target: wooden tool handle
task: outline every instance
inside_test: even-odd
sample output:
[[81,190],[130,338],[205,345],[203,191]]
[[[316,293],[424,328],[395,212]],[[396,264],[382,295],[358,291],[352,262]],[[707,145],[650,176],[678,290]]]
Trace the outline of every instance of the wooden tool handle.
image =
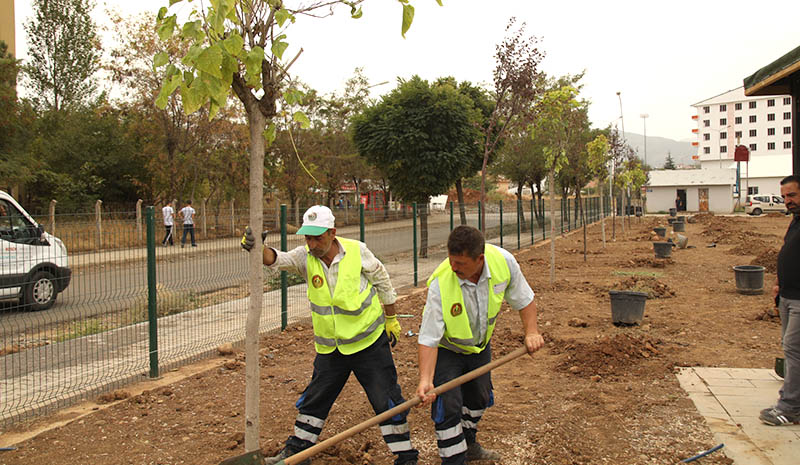
[[[277,465],[296,465],[306,459],[339,442],[363,431],[370,427],[378,424],[421,403],[423,401],[416,395],[414,398],[407,401],[333,436],[278,463]],[[527,353],[527,347],[523,346],[498,359],[434,388],[431,392],[438,395],[474,379],[498,367]]]

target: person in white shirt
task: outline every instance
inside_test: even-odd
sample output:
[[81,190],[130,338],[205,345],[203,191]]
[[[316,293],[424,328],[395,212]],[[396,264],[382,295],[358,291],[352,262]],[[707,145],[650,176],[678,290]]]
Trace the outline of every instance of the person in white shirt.
[[183,230],[181,242],[181,248],[185,247],[187,233],[191,236],[191,247],[196,247],[197,246],[195,238],[194,221],[195,210],[192,206],[192,201],[188,199],[187,205],[180,210],[180,212],[183,222]]
[[173,236],[174,224],[174,213],[173,202],[168,202],[162,209],[163,218],[165,230],[165,235],[162,241],[162,245],[166,247],[168,245],[173,246],[174,244]]

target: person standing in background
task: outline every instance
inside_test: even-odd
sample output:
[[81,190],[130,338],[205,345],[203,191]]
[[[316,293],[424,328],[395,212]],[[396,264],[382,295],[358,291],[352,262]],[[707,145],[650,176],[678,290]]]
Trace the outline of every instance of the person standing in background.
[[181,242],[181,248],[185,247],[187,233],[190,234],[192,247],[196,247],[194,224],[194,216],[196,212],[192,205],[192,201],[188,199],[186,206],[181,209],[180,212],[183,222],[183,230]]
[[174,225],[174,213],[173,202],[168,202],[162,209],[165,231],[165,235],[162,241],[162,245],[166,248],[168,242],[170,246],[174,245],[173,235]]

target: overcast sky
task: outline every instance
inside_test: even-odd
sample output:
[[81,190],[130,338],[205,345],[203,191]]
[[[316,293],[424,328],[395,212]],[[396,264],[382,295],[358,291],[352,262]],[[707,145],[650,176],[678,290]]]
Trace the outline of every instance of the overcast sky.
[[[304,50],[291,72],[322,93],[339,92],[356,67],[363,67],[371,83],[391,82],[373,89],[375,97],[393,88],[397,77],[407,78],[415,74],[430,80],[449,75],[490,87],[496,46],[502,39],[510,16],[527,24],[527,33],[540,38],[540,47],[547,54],[541,68],[550,75],[574,74],[586,69],[582,96],[591,101],[590,117],[595,128],[620,122],[620,101],[615,93],[620,92],[626,132],[644,133],[642,114],[646,114],[647,135],[682,140],[692,138],[693,110],[690,105],[742,85],[742,79],[800,45],[800,31],[793,22],[800,16],[800,0],[771,0],[767,2],[674,0],[670,2],[575,0],[571,2],[520,0],[444,0],[441,8],[432,0],[412,0],[417,12],[413,24],[405,39],[400,37],[401,6],[393,0],[369,0],[363,5],[364,17],[354,21],[345,7],[332,17],[323,19],[301,18],[289,31],[287,56],[295,56],[300,45]],[[128,14],[157,10],[169,0],[98,0],[96,19],[101,22],[106,4]],[[16,1],[17,57],[25,59],[25,35],[22,25],[31,15],[29,1]],[[174,10],[191,8],[177,4]]]

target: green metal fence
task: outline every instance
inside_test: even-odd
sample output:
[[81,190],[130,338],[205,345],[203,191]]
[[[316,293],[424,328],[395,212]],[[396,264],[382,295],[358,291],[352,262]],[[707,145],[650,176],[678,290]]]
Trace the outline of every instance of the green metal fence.
[[[207,216],[199,215],[196,247],[181,244],[182,228],[179,224],[172,245],[162,243],[165,233],[160,212],[149,206],[141,216],[133,212],[106,214],[100,223],[91,214],[46,216],[35,218],[66,245],[71,273],[69,285],[59,293],[52,308],[36,310],[33,304],[17,296],[38,283],[29,275],[19,288],[1,287],[7,300],[0,301],[1,425],[12,424],[163,372],[213,354],[221,343],[243,343],[248,302],[247,254],[238,243],[249,216],[247,211],[230,209]],[[584,201],[584,215],[574,214],[574,199],[567,199],[556,212],[547,211],[548,200],[522,199],[460,205],[454,201],[437,210],[414,204],[393,209],[388,213],[381,208],[334,208],[338,236],[363,240],[385,264],[396,288],[420,285],[446,256],[446,238],[453,227],[463,223],[483,229],[488,241],[511,250],[526,247],[548,238],[550,221],[565,232],[601,218],[601,199],[589,198]],[[277,331],[310,317],[303,278],[263,268],[264,298],[259,331]],[[305,244],[302,237],[294,234],[303,211],[284,205],[264,210],[264,227],[268,230],[266,244],[286,251]],[[3,236],[0,226],[0,238],[15,247],[31,246],[21,243],[39,234]],[[9,267],[10,255],[0,255],[0,266]],[[57,261],[57,257],[39,257],[40,262]],[[603,211],[608,212],[608,199],[603,199]],[[24,260],[35,263],[30,254]]]

